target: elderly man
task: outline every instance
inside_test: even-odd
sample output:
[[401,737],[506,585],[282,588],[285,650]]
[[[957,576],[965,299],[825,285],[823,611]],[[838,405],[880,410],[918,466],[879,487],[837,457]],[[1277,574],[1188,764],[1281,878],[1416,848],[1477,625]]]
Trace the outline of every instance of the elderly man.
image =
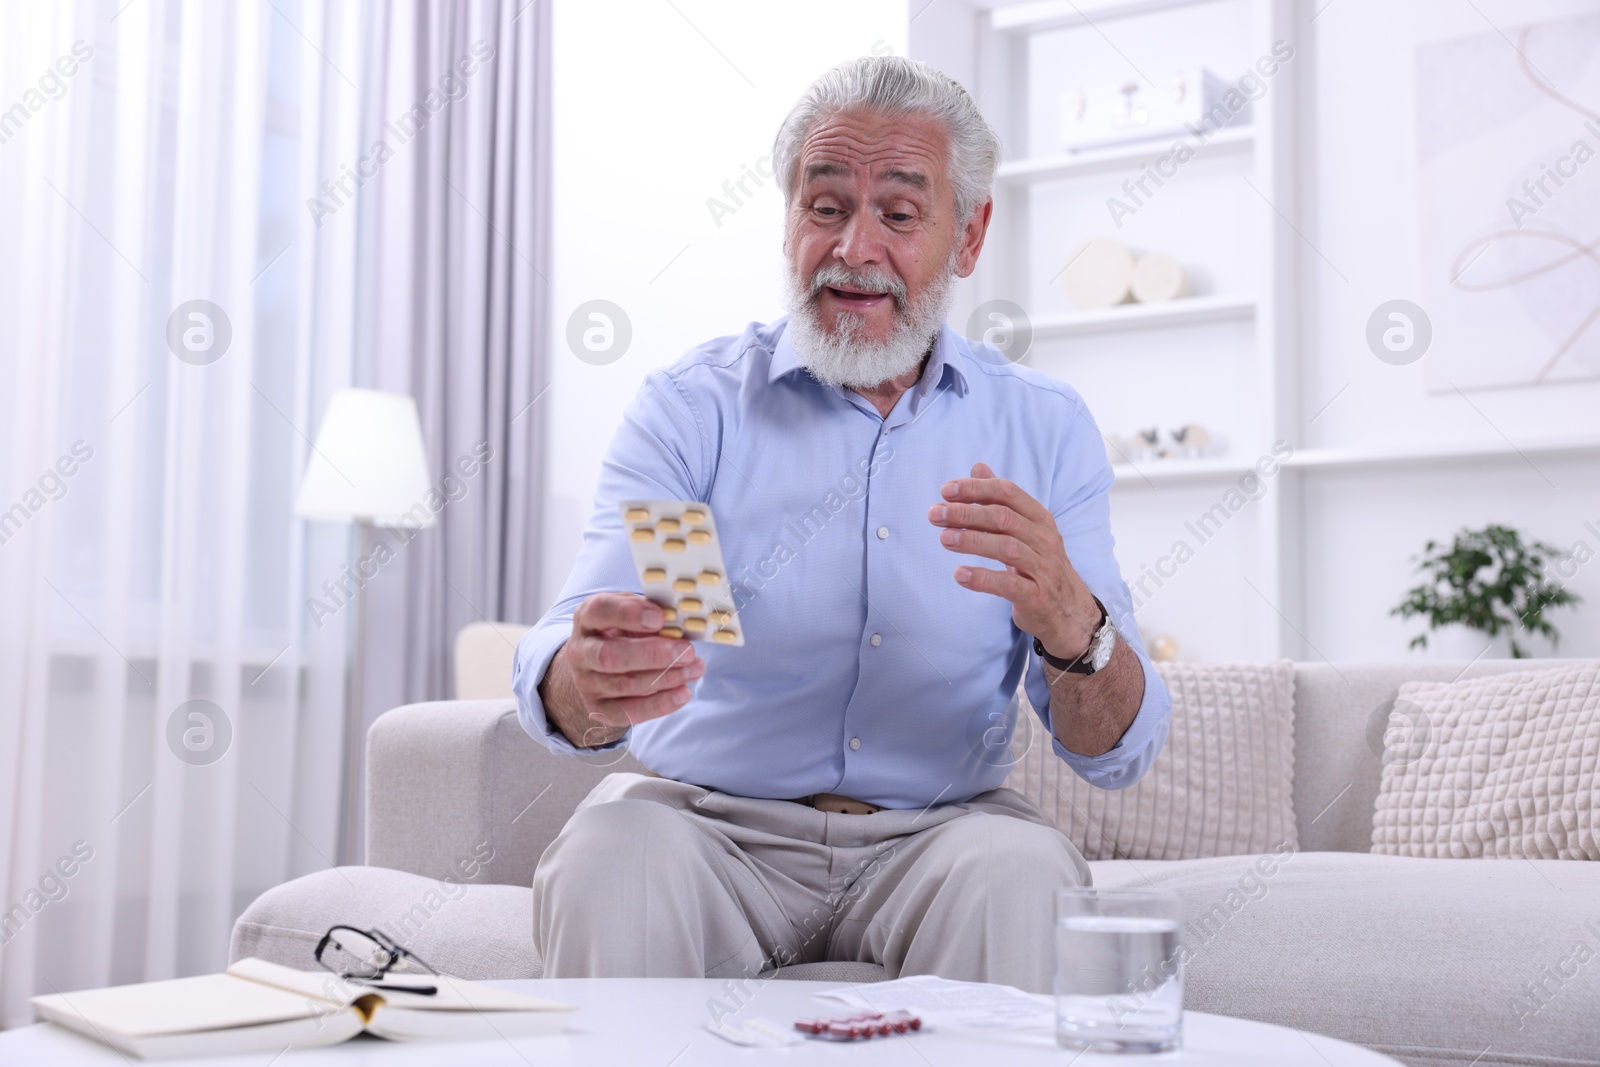
[[[1049,989],[1052,889],[1089,881],[1081,854],[1025,798],[1005,788],[1021,680],[1057,755],[1088,781],[1109,790],[1133,784],[1155,760],[1166,735],[1171,701],[1143,652],[1108,530],[1110,470],[1098,429],[1075,390],[965,340],[944,324],[955,279],[973,272],[990,220],[998,141],[966,92],[949,77],[902,57],[870,57],[844,63],[814,82],[780,128],[773,156],[787,206],[788,318],[708,342],[645,381],[610,448],[583,546],[563,595],[518,649],[515,683],[524,728],[558,754],[626,746],[652,773],[613,773],[592,791],[542,858],[534,882],[535,938],[549,976],[754,976],[775,966],[826,960],[878,961],[890,976],[923,973]],[[661,636],[663,612],[641,596],[617,502],[637,498],[708,502],[716,516],[746,645],[695,645]]]

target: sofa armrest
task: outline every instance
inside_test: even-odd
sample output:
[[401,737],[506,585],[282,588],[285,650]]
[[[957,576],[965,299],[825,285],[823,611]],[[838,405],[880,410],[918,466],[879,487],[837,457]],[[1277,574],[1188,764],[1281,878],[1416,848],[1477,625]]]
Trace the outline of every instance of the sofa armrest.
[[616,750],[577,756],[556,756],[531,739],[520,725],[514,699],[424,702],[396,708],[379,717],[368,731],[366,863],[435,878],[474,883],[530,885],[538,859],[576,807],[599,780],[613,771],[642,769],[629,753]]

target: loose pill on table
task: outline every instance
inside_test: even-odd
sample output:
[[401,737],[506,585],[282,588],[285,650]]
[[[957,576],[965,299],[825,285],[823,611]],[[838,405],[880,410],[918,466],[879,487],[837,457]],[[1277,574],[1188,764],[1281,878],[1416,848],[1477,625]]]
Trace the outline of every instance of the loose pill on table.
[[694,633],[704,633],[707,627],[706,619],[696,617],[689,617],[684,620],[683,627],[687,632]]
[[652,567],[644,569],[643,578],[645,582],[655,583],[664,582],[666,579],[666,572],[664,568],[658,567]]
[[693,592],[696,588],[696,583],[694,579],[685,577],[681,577],[673,581],[673,589],[679,593]]
[[632,508],[627,510],[625,517],[628,522],[638,523],[648,521],[650,517],[649,509],[644,508]]
[[674,638],[683,638],[683,630],[676,626],[664,626],[659,630],[659,635],[663,637]]
[[644,542],[653,540],[655,535],[653,529],[649,527],[639,527],[632,530],[631,539],[636,542]]
[[731,630],[723,629],[713,633],[713,639],[715,643],[730,644],[735,644],[738,639],[737,634]]
[[699,582],[704,585],[713,586],[721,583],[721,575],[714,571],[706,570],[699,573]]
[[679,553],[684,551],[686,547],[684,540],[677,538],[668,538],[662,542],[662,550],[671,553]]
[[705,521],[706,515],[704,511],[697,509],[689,509],[684,511],[682,517],[683,521],[692,524],[698,524]]
[[679,520],[672,518],[663,518],[657,524],[657,528],[664,533],[677,533],[680,528]]
[[688,540],[692,543],[698,545],[710,544],[711,540],[711,533],[707,530],[701,529],[691,530],[688,534]]
[[679,607],[686,612],[699,612],[702,608],[702,602],[699,598],[691,597],[684,597],[679,602]]

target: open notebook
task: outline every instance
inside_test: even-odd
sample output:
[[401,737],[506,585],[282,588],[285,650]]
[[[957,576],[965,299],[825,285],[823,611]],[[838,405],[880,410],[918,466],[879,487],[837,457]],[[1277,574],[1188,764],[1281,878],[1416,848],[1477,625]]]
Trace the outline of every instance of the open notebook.
[[363,1031],[392,1040],[439,1038],[458,1041],[542,1035],[562,1030],[575,1007],[472,982],[440,976],[395,975],[384,979],[383,984],[428,984],[438,989],[435,995],[362,987],[325,971],[307,972],[249,957],[218,974],[35,997],[30,1000],[42,1018],[107,1043],[129,1055],[144,1059],[224,1054],[337,1044]]

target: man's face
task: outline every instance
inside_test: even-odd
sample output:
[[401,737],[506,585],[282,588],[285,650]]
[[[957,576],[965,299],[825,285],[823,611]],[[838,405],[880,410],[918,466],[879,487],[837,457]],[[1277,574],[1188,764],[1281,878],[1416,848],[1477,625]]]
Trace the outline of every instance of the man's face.
[[[946,176],[947,138],[943,124],[927,116],[892,116],[856,110],[818,120],[802,144],[798,162],[798,185],[789,210],[786,245],[792,273],[804,294],[819,271],[835,267],[835,277],[812,296],[820,327],[830,335],[838,329],[840,314],[850,313],[859,323],[853,334],[866,344],[887,344],[907,308],[944,281],[953,259],[956,276],[965,277],[972,272],[988,221],[989,205],[984,205],[964,227],[956,217],[954,192]],[[853,275],[854,282],[837,278],[842,273]]]

